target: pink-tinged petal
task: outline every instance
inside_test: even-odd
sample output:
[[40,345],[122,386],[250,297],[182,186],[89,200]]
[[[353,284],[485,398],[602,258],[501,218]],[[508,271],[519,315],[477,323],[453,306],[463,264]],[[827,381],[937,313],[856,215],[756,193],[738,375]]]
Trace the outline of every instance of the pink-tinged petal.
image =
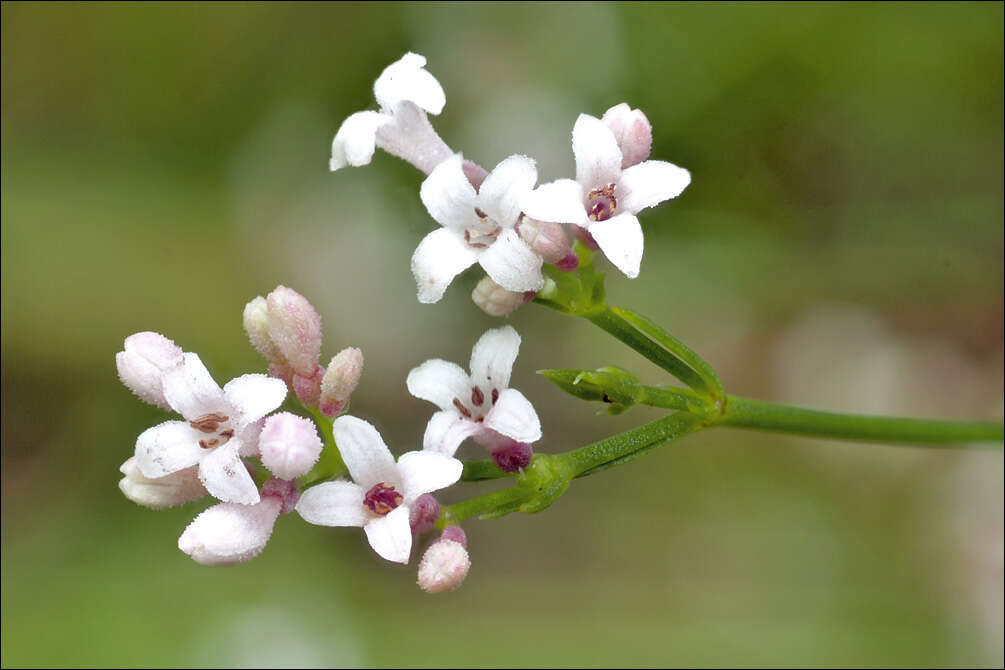
[[532,443],[541,438],[542,434],[540,421],[534,408],[522,393],[514,389],[506,389],[500,393],[498,400],[486,416],[484,422],[485,427],[511,438],[517,442]]
[[292,480],[307,473],[319,459],[323,446],[322,442],[312,421],[288,412],[282,412],[267,419],[259,440],[262,464],[275,476],[285,480]]
[[247,561],[261,553],[270,538],[275,522],[279,515],[282,504],[277,498],[268,498],[255,505],[245,505],[226,503],[214,505],[196,517],[185,530],[178,541],[179,548],[200,564],[211,566],[231,565]]
[[412,537],[409,519],[409,509],[406,505],[402,505],[385,516],[372,519],[364,527],[364,531],[371,546],[378,555],[387,560],[398,563],[407,564],[411,549]]
[[166,370],[179,364],[184,352],[172,341],[159,333],[148,331],[128,335],[124,342],[124,351],[138,354],[161,370]]
[[420,243],[413,255],[411,262],[411,269],[416,281],[419,302],[426,304],[439,302],[453,278],[476,262],[478,255],[464,243],[460,237],[452,230],[442,228],[428,234]]
[[478,192],[478,202],[481,209],[498,224],[504,227],[513,227],[521,213],[521,202],[533,189],[537,179],[537,172],[534,159],[521,155],[512,155],[500,162],[484,180]]
[[403,454],[398,460],[398,471],[401,479],[404,499],[404,504],[408,505],[420,495],[442,489],[452,485],[460,479],[463,468],[461,461],[446,455],[429,451],[414,451]]
[[346,526],[363,527],[372,516],[363,504],[365,493],[363,488],[351,482],[339,481],[321,483],[308,489],[302,493],[295,509],[306,522],[317,525],[344,527]]
[[376,144],[376,136],[378,128],[393,121],[391,115],[370,111],[356,112],[345,119],[334,137],[332,145],[332,153],[329,166],[332,172],[347,166],[362,166],[370,163],[375,152]]
[[514,229],[505,229],[500,233],[495,242],[478,257],[479,264],[494,281],[508,290],[513,292],[536,291],[543,287],[544,281],[541,269],[544,260],[525,243]]
[[344,415],[337,418],[333,423],[333,435],[340,453],[354,481],[367,490],[381,481],[395,486],[399,483],[394,458],[376,428],[369,423],[355,417]]
[[512,368],[520,348],[521,338],[511,325],[485,331],[473,347],[470,362],[471,379],[474,384],[478,386],[486,393],[491,393],[491,389],[501,390],[508,388]]
[[210,413],[222,413],[227,416],[230,409],[222,391],[197,355],[193,353],[185,353],[181,364],[166,371],[162,379],[164,395],[170,406],[187,420],[192,421]]
[[466,372],[456,364],[439,359],[432,359],[426,361],[409,372],[406,381],[407,390],[414,396],[432,402],[442,410],[457,411],[454,399],[464,402],[470,397],[472,392],[470,378]]
[[188,423],[180,421],[169,421],[147,429],[137,439],[135,450],[136,464],[144,476],[153,479],[162,477],[197,464],[205,454],[199,444],[199,440],[204,438],[204,434],[192,428]]
[[581,114],[578,118],[573,129],[572,140],[576,163],[576,180],[586,190],[612,183],[617,183],[621,173],[622,155],[614,134],[601,120],[589,115]]
[[637,109],[633,110],[625,102],[612,107],[605,112],[601,120],[611,129],[616,138],[623,155],[622,168],[625,169],[646,160],[650,156],[652,141],[652,130],[651,125],[643,112]]
[[131,457],[119,468],[124,476],[119,483],[119,488],[128,499],[142,506],[152,509],[163,509],[181,505],[204,497],[207,492],[197,477],[197,468],[190,467],[159,478],[149,478],[143,475],[138,466],[135,457]]
[[568,223],[584,226],[588,225],[589,221],[584,204],[585,196],[583,188],[578,182],[568,179],[560,179],[540,186],[523,198],[521,202],[522,211],[528,216],[538,220],[559,223]]
[[199,467],[199,478],[210,494],[222,501],[248,505],[258,503],[260,499],[259,492],[247,468],[238,453],[240,445],[239,441],[231,440],[226,444],[215,449],[202,458]]
[[619,207],[623,210],[634,214],[645,208],[652,207],[666,200],[678,196],[690,183],[690,175],[689,171],[667,162],[651,160],[636,165],[625,170],[617,186]]
[[263,374],[247,374],[232,380],[225,385],[223,391],[236,415],[230,417],[240,430],[246,426],[257,421],[280,406],[286,397],[287,389],[286,384],[281,380],[273,378]]
[[464,417],[456,411],[448,411],[435,412],[428,422],[423,438],[423,449],[432,452],[453,456],[462,442],[469,437],[478,433],[481,429],[479,424]]
[[639,220],[632,214],[623,214],[604,221],[592,223],[588,231],[609,260],[630,279],[638,276],[643,252],[643,235]]
[[249,424],[241,431],[237,435],[235,439],[239,440],[239,455],[243,457],[256,457],[260,455],[259,444],[260,435],[264,426],[264,419]]
[[422,183],[420,189],[420,198],[432,218],[445,227],[450,228],[462,234],[466,230],[480,226],[480,219],[474,210],[477,206],[476,193],[463,171],[463,157],[459,154],[455,154],[437,165]]
[[144,402],[168,410],[172,409],[163,394],[162,382],[163,370],[136,352],[123,351],[116,354],[116,365],[119,377],[125,386]]
[[388,111],[393,110],[400,101],[409,101],[433,114],[440,114],[445,104],[445,94],[439,82],[425,69],[426,59],[421,55],[408,52],[401,59],[385,68],[374,84],[374,95],[381,108]]

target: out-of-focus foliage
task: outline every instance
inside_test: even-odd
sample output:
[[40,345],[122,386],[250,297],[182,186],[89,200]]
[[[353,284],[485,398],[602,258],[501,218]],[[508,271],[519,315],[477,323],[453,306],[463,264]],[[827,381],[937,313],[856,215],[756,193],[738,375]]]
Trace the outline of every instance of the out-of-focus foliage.
[[[368,361],[351,412],[376,423],[396,452],[417,447],[430,407],[404,390],[406,371],[431,356],[463,361],[478,335],[495,323],[469,303],[477,272],[469,272],[434,306],[418,305],[407,259],[433,226],[417,197],[421,174],[382,154],[367,168],[327,173],[329,141],[345,115],[372,105],[370,86],[383,67],[409,50],[423,53],[448,94],[437,128],[451,146],[489,167],[514,151],[537,157],[543,181],[572,173],[569,134],[576,115],[627,101],[645,111],[655,127],[654,156],[688,167],[694,182],[680,198],[642,216],[647,251],[637,281],[610,274],[610,300],[650,315],[711,360],[731,392],[838,409],[991,419],[1002,412],[1003,196],[1003,8],[1001,4],[190,4],[2,4],[2,650],[4,666],[75,665],[961,665],[1002,663],[1002,456],[807,441],[729,431],[693,436],[631,465],[577,482],[545,515],[466,523],[474,568],[461,591],[432,598],[414,586],[415,569],[383,565],[352,530],[323,530],[284,516],[263,556],[237,569],[203,569],[176,549],[176,538],[201,505],[156,514],[130,505],[117,490],[118,465],[130,455],[136,435],[164,415],[138,402],[115,379],[113,356],[129,332],[157,329],[203,357],[220,381],[263,366],[240,330],[243,303],[282,282],[309,296],[325,317],[326,354],[359,345]],[[525,338],[513,381],[539,408],[546,452],[572,448],[659,415],[641,406],[613,418],[552,388],[535,369],[623,366],[648,383],[664,382],[657,370],[587,325],[530,305],[508,319]]]

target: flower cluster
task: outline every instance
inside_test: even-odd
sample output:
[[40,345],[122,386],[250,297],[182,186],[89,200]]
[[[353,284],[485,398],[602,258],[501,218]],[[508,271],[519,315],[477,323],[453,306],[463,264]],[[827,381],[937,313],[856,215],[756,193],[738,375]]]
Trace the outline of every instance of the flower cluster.
[[638,276],[643,252],[643,236],[637,213],[680,194],[690,182],[690,172],[665,161],[648,160],[652,143],[652,128],[644,113],[623,103],[611,107],[600,119],[582,113],[571,131],[577,178],[560,179],[537,186],[538,175],[534,159],[521,155],[508,156],[490,171],[452,151],[432,128],[427,114],[440,114],[446,99],[439,82],[425,69],[426,58],[410,52],[384,70],[373,87],[380,111],[361,111],[345,119],[333,141],[330,169],[369,164],[377,146],[407,161],[428,175],[421,185],[420,198],[432,218],[442,227],[425,236],[413,255],[411,264],[420,303],[437,303],[455,276],[477,262],[487,274],[471,295],[476,304],[490,315],[504,316],[529,300],[544,286],[543,264],[550,263],[562,272],[575,269],[578,261],[564,227],[571,224],[573,234],[593,249],[599,248],[622,273],[631,278]]
[[[182,420],[169,420],[139,434],[133,456],[122,465],[121,491],[132,501],[155,510],[193,502],[209,496],[219,501],[195,517],[179,538],[178,547],[202,565],[227,565],[247,561],[262,552],[279,517],[295,510],[305,521],[316,525],[361,527],[374,552],[390,562],[408,563],[414,538],[432,530],[441,516],[439,502],[430,494],[458,482],[464,466],[453,455],[468,436],[487,448],[501,468],[513,473],[531,462],[531,444],[542,436],[540,422],[531,402],[508,384],[521,339],[511,326],[485,332],[473,348],[469,375],[457,365],[436,359],[413,368],[405,385],[414,396],[436,403],[441,408],[428,422],[421,450],[406,452],[395,460],[375,426],[354,416],[340,415],[361,378],[362,354],[352,347],[341,351],[325,369],[318,364],[321,348],[320,317],[305,297],[283,286],[248,303],[244,311],[244,327],[252,344],[269,360],[269,375],[252,372],[219,387],[197,355],[185,352],[165,336],[150,331],[131,335],[115,359],[122,382],[144,402],[181,414]],[[431,593],[457,587],[471,567],[464,534],[459,527],[447,525],[419,564],[419,585]],[[314,420],[280,409],[290,392]]]

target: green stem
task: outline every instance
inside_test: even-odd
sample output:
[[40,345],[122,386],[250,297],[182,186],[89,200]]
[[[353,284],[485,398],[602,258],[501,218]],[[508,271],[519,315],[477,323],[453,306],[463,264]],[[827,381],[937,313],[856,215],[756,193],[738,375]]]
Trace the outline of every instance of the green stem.
[[705,380],[682,360],[655,341],[625,318],[604,304],[580,315],[609,333],[692,388],[708,393],[713,390]]
[[965,447],[970,443],[999,443],[986,445],[982,448],[1001,450],[1003,437],[1003,427],[1001,423],[935,420],[850,414],[807,409],[729,395],[722,416],[715,421],[715,425],[803,435],[815,437],[887,443],[956,447]]

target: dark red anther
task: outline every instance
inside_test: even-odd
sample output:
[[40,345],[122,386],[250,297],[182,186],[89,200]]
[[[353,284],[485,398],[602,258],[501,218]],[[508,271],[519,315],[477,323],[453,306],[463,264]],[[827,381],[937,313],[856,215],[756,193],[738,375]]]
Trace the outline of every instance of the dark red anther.
[[372,487],[365,495],[364,500],[364,505],[374,513],[383,516],[387,514],[399,506],[403,501],[402,495],[395,490],[394,486],[384,482],[380,482]]

